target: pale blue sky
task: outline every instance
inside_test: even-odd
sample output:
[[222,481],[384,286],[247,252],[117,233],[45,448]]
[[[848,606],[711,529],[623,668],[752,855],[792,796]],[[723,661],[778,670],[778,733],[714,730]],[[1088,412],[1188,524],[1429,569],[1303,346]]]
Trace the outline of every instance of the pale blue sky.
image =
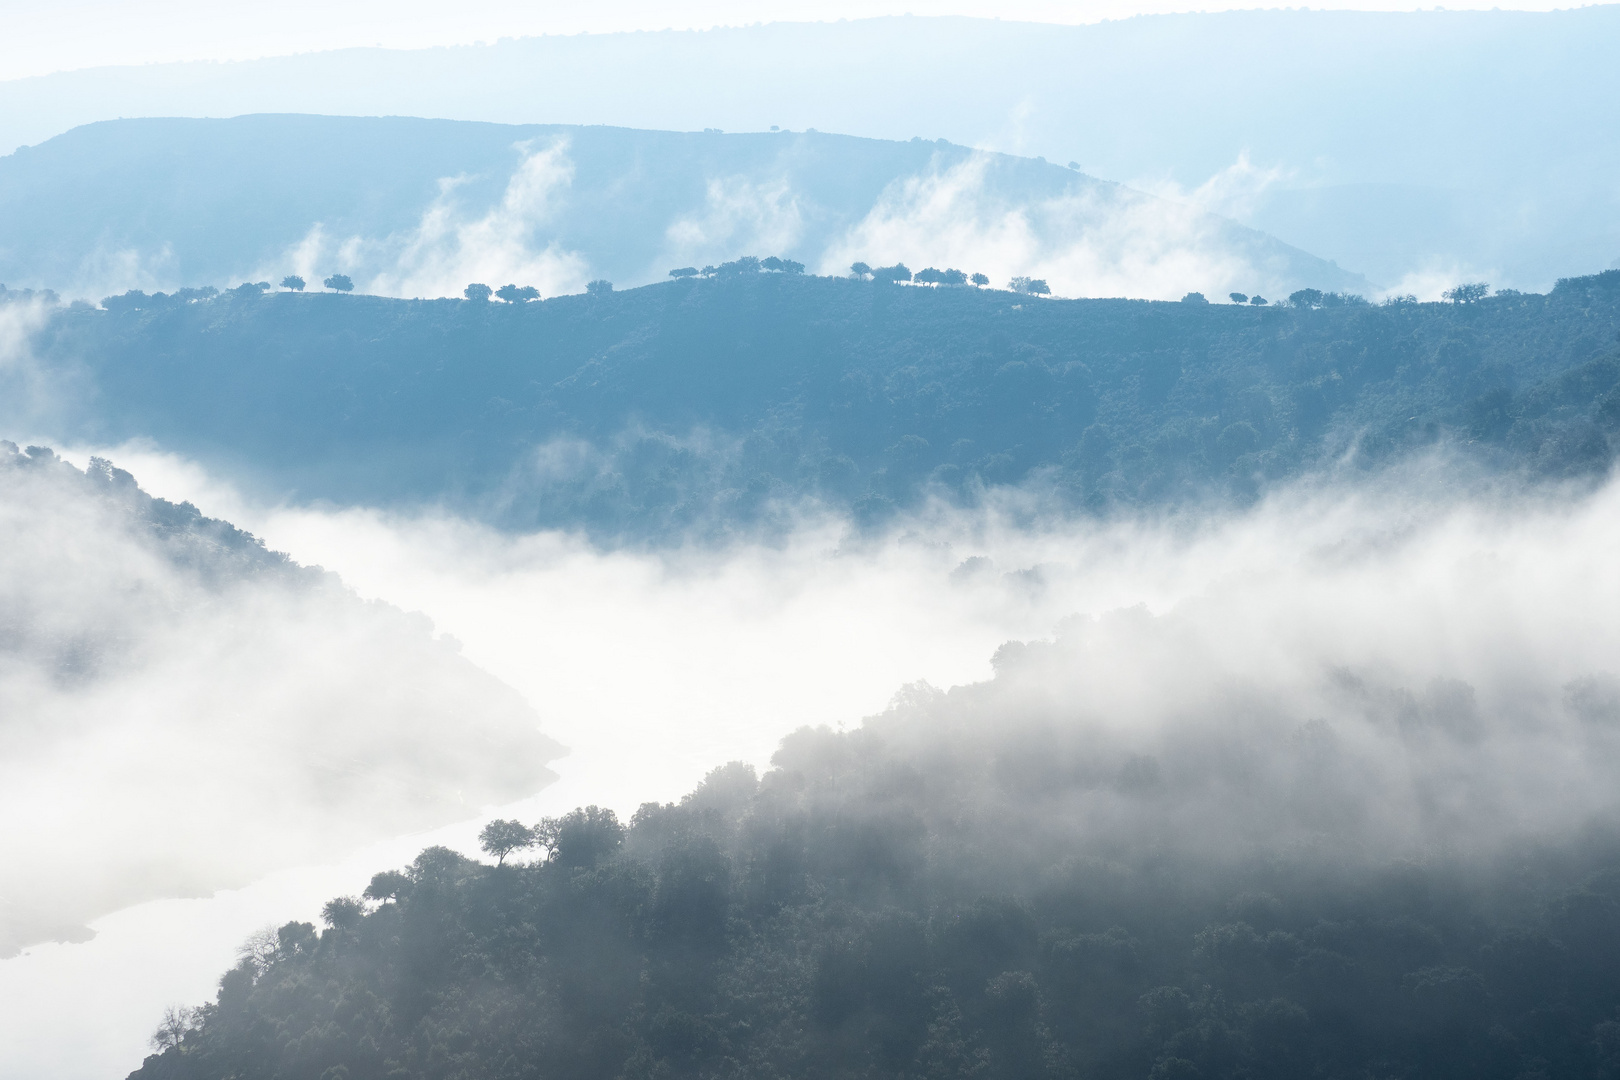
[[[678,3],[626,0],[611,5],[573,0],[488,0],[472,5],[448,5],[439,0],[285,0],[272,6],[239,0],[58,0],[46,5],[33,0],[0,0],[0,80],[96,66],[190,60],[244,59],[357,46],[416,48],[534,35],[733,26],[776,21],[830,21],[890,14],[962,15],[1069,24],[1087,23],[1139,14],[1277,7],[1223,0],[779,0],[684,0]],[[1312,8],[1394,11],[1433,7],[1404,0],[1318,0]],[[1503,6],[1490,0],[1451,0],[1450,9],[1550,10],[1578,6],[1546,0],[1524,0]]]

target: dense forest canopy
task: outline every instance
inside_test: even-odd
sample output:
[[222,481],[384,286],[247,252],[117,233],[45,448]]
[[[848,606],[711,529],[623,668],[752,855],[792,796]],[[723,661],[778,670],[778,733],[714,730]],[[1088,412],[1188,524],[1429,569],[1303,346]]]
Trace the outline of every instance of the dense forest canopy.
[[[508,842],[523,825],[495,822],[485,835],[498,866],[433,847],[403,870],[378,873],[363,896],[327,904],[324,929],[296,921],[257,941],[221,980],[217,1001],[172,1015],[138,1080],[399,1078],[830,1077],[996,1078],[1611,1077],[1620,1069],[1620,836],[1615,793],[1617,683],[1583,677],[1547,702],[1492,703],[1456,681],[1408,689],[1360,672],[1332,671],[1305,697],[1181,672],[1182,705],[1165,685],[1132,691],[1157,702],[1134,708],[1109,694],[1108,657],[1092,640],[1123,632],[1167,656],[1186,628],[1128,611],[998,655],[996,680],[944,694],[917,686],[855,732],[804,729],[786,738],[764,778],[740,763],[718,769],[679,804],[644,804],[627,825],[594,806],[540,824],[528,859]],[[1584,767],[1564,773],[1539,767],[1578,746]]]
[[752,274],[678,280],[638,289],[517,304],[231,290],[211,297],[120,297],[103,309],[60,308],[31,341],[39,367],[63,386],[40,405],[51,429],[104,444],[144,436],[280,495],[354,503],[441,502],[509,527],[584,527],[601,538],[679,536],[696,529],[751,527],[811,500],[874,521],[933,496],[969,504],[997,485],[1036,488],[1071,510],[1249,499],[1276,482],[1337,464],[1375,467],[1441,443],[1457,447],[1487,470],[1561,479],[1605,474],[1620,413],[1620,270],[1564,281],[1548,295],[1503,293],[1465,303],[1381,303],[1307,291],[1299,303],[1270,306],[1033,298],[989,289],[915,287],[804,275]]

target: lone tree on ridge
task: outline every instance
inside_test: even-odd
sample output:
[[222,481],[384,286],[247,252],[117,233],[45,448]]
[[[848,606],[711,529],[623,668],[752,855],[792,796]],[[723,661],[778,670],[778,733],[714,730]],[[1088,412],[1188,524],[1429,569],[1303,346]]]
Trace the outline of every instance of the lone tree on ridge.
[[505,857],[515,851],[533,846],[538,838],[534,830],[518,821],[497,819],[488,823],[480,833],[479,840],[482,850],[497,858],[497,865],[503,864]]
[[1490,292],[1489,284],[1482,282],[1460,284],[1453,288],[1443,292],[1443,297],[1455,304],[1469,304],[1477,302],[1485,298]]

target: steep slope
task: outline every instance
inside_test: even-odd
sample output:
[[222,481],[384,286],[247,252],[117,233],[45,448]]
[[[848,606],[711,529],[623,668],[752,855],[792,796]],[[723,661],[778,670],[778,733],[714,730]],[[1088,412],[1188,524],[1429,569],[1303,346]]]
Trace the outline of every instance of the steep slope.
[[325,908],[326,930],[296,921],[221,979],[216,1002],[172,1018],[138,1080],[320,1076],[509,1078],[722,1077],[1130,1078],[1415,1075],[1440,1078],[1605,1075],[1618,1045],[1620,898],[1614,678],[1586,677],[1548,695],[1548,669],[1521,670],[1478,688],[1452,679],[1411,687],[1347,669],[1279,670],[1221,647],[1223,612],[1193,608],[1159,620],[1137,610],[1071,624],[1056,642],[1003,648],[995,681],[942,693],[919,687],[854,733],[804,729],[784,740],[764,780],[739,762],[717,769],[679,804],[643,804],[627,828],[595,806],[540,824],[541,860],[490,867],[440,847]]
[[751,527],[814,500],[873,519],[933,496],[973,503],[992,488],[1021,485],[1067,509],[1249,499],[1276,481],[1337,464],[1380,465],[1446,444],[1486,471],[1558,478],[1604,475],[1613,454],[1620,272],[1566,281],[1547,296],[1501,295],[1471,304],[1368,304],[1327,296],[1288,307],[1032,299],[1005,292],[922,288],[778,274],[746,274],[520,304],[233,292],[208,301],[126,296],[109,311],[58,307],[30,341],[43,380],[57,383],[32,419],[37,429],[108,444],[146,436],[276,495],[354,503],[444,502],[511,527],[586,527],[601,536],[677,537],[695,528]]
[[459,296],[467,282],[534,284],[545,294],[581,291],[587,280],[603,276],[623,286],[662,280],[671,268],[720,262],[746,254],[788,256],[825,271],[844,272],[852,261],[964,264],[1004,282],[1013,275],[1045,277],[1060,294],[1177,297],[1191,289],[1285,292],[1300,287],[1365,291],[1365,279],[1230,221],[1046,163],[919,140],[902,143],[810,133],[731,135],[548,125],[515,126],[433,120],[280,115],[226,120],[131,120],[93,124],[0,160],[0,280],[78,294],[279,279],[296,271],[315,285],[334,271],[350,274],[362,291],[409,296]]
[[0,897],[0,957],[46,940],[84,940],[94,918],[149,899],[201,895],[246,883],[274,869],[335,856],[363,843],[465,818],[485,802],[502,802],[536,791],[551,778],[544,765],[560,751],[516,693],[464,659],[422,617],[361,600],[321,570],[299,566],[234,527],[141,492],[130,475],[98,459],[83,473],[45,448],[0,444],[0,731],[0,861],[7,867]]

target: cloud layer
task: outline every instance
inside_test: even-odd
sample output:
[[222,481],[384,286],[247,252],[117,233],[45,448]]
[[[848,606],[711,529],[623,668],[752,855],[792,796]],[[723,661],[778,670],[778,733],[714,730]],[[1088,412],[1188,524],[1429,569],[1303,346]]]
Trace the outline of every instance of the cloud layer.
[[375,238],[358,235],[334,237],[318,222],[281,260],[259,271],[275,281],[287,266],[312,283],[323,280],[333,266],[358,274],[357,286],[361,291],[379,295],[416,297],[458,296],[469,282],[482,282],[497,288],[506,283],[533,285],[545,295],[582,291],[588,275],[586,259],[545,236],[546,227],[558,225],[558,205],[574,178],[566,139],[556,139],[542,146],[530,139],[514,146],[520,157],[497,202],[481,210],[464,205],[458,194],[469,178],[462,176],[440,178],[437,198],[423,210],[416,227],[404,233]]
[[1120,187],[1082,187],[1036,200],[1011,198],[989,178],[997,161],[990,155],[980,154],[894,182],[864,219],[829,246],[819,262],[823,273],[841,273],[857,258],[876,266],[906,260],[917,270],[925,263],[987,273],[998,287],[1016,275],[1045,279],[1057,295],[1077,297],[1128,297],[1176,300],[1189,291],[1203,291],[1216,298],[1237,290],[1285,295],[1299,284],[1298,268],[1200,205],[1226,191],[1200,190],[1193,199],[1163,198]]

